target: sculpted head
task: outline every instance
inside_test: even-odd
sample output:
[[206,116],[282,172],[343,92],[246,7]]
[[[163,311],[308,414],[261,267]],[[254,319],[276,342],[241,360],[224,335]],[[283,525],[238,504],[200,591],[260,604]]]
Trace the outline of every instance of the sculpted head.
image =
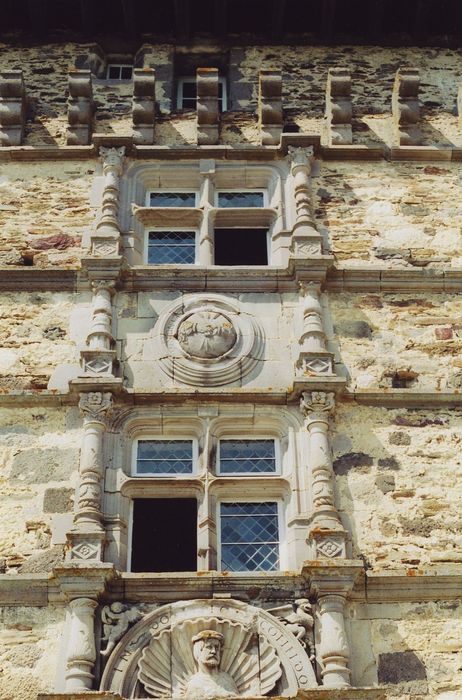
[[221,654],[224,642],[224,638],[222,634],[213,630],[203,630],[192,638],[193,650],[193,654],[200,670],[208,670],[219,667],[221,659]]

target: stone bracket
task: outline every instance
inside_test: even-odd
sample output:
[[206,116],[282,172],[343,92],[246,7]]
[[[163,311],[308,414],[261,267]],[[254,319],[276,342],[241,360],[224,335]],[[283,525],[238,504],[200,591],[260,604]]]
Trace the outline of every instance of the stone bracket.
[[419,123],[420,119],[420,111],[418,91],[419,91],[420,78],[419,71],[413,68],[406,69],[402,68],[397,71],[394,84],[392,96],[393,136],[395,144],[401,146],[414,146],[421,145],[422,139],[422,135]]
[[25,89],[22,71],[2,71],[0,74],[0,146],[21,146],[23,139],[26,114],[26,98]]
[[279,145],[283,127],[282,92],[282,77],[280,71],[266,70],[261,70],[259,78],[258,117],[262,145]]
[[328,74],[326,96],[327,143],[329,146],[336,145],[347,145],[352,144],[352,124],[351,77],[350,72],[342,68],[331,68]]
[[219,78],[218,69],[214,68],[198,68],[196,74],[197,96],[197,141],[198,145],[211,145],[218,144],[219,136],[219,108],[218,104],[219,86]]
[[67,140],[67,145],[74,146],[78,146],[89,145],[91,141],[92,127],[94,112],[94,108],[91,71],[87,70],[71,70],[69,73],[69,87],[68,108],[67,115],[68,119]]
[[137,145],[149,145],[154,143],[154,132],[156,105],[155,102],[155,69],[151,68],[145,68],[141,69],[135,68],[133,72],[133,91],[132,110],[133,132],[133,143]]

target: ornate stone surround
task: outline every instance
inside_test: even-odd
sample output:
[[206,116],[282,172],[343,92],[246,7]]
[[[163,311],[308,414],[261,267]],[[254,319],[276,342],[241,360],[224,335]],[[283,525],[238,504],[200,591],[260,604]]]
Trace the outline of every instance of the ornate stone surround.
[[156,355],[159,359],[159,365],[166,374],[177,382],[200,386],[218,386],[240,380],[254,368],[263,355],[264,347],[264,338],[263,331],[255,318],[244,312],[238,302],[220,295],[197,294],[189,296],[174,303],[160,316],[154,329],[153,341]]

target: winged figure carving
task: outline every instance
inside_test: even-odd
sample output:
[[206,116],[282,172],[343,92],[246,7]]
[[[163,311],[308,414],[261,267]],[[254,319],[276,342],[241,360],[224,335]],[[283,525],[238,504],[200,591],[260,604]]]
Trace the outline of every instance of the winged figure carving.
[[215,618],[196,618],[182,622],[153,636],[150,643],[143,651],[138,664],[138,678],[147,693],[154,698],[174,697],[195,700],[220,697],[265,695],[272,691],[282,674],[281,664],[275,649],[262,637],[257,636],[251,625],[246,626],[238,622]]

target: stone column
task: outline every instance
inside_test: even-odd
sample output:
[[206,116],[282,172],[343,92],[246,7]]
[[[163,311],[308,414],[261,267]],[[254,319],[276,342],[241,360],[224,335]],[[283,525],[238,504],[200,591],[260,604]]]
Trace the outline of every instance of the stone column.
[[92,323],[87,339],[87,350],[81,351],[82,363],[85,375],[108,375],[113,376],[113,363],[117,352],[113,351],[114,339],[112,333],[112,297],[115,292],[114,282],[107,280],[92,282],[92,288],[94,293],[93,302]]
[[94,617],[97,604],[96,600],[89,598],[78,598],[70,601],[69,605],[70,625],[67,656],[67,664],[65,688],[65,692],[80,692],[92,689],[93,679],[93,668],[96,658],[94,627]]
[[311,198],[311,186],[310,177],[313,158],[313,148],[289,147],[289,156],[291,163],[291,171],[294,187],[295,211],[295,224],[293,228],[292,246],[293,256],[303,258],[322,253],[321,237],[316,227],[312,211]]
[[322,310],[319,298],[319,285],[312,283],[306,284],[301,282],[300,286],[303,297],[303,332],[299,340],[300,348],[299,358],[297,362],[297,370],[304,375],[333,375],[333,354],[326,350],[326,335],[324,330]]
[[199,235],[198,263],[202,266],[214,265],[214,218],[213,214],[214,204],[214,184],[213,179],[216,171],[215,166],[215,161],[212,159],[204,159],[200,161],[200,172],[203,177],[200,196],[200,204],[203,214]]
[[346,557],[345,544],[346,534],[341,523],[334,501],[334,476],[329,438],[329,414],[335,406],[334,394],[330,392],[314,392],[303,392],[301,400],[301,410],[306,418],[306,427],[308,431],[310,447],[309,451],[312,480],[313,513],[310,526],[309,539],[312,543],[315,557]]
[[102,455],[103,437],[106,427],[106,419],[112,407],[112,393],[89,392],[81,394],[79,406],[81,411],[84,415],[84,434],[81,453],[77,509],[74,518],[74,525],[69,535],[71,547],[68,556],[68,560],[102,561],[105,534],[102,522],[101,503],[101,482],[104,470]]
[[346,598],[340,594],[329,594],[320,596],[318,601],[321,626],[319,654],[322,667],[322,677],[324,686],[333,688],[350,686],[350,672],[348,667],[349,657],[349,647],[346,636],[344,618],[344,609]]
[[103,163],[104,185],[102,199],[101,215],[94,234],[91,238],[92,247],[91,254],[98,257],[118,256],[120,247],[120,230],[118,220],[120,179],[123,169],[123,163],[125,147],[113,148],[107,148],[101,147],[100,152]]

